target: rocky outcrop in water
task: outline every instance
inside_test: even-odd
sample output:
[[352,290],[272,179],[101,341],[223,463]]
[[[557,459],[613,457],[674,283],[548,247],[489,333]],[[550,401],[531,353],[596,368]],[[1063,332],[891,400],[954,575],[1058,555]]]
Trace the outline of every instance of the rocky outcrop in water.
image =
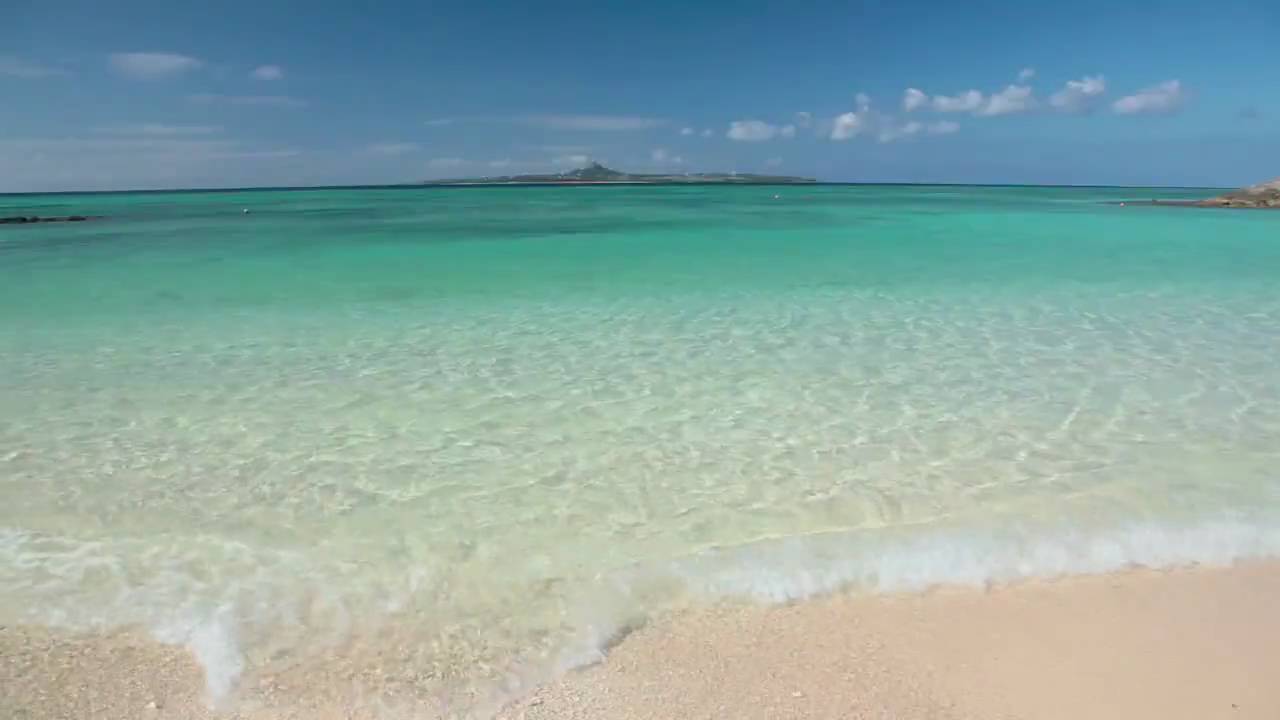
[[97,217],[72,215],[73,216],[52,216],[48,217],[32,216],[16,216],[0,217],[0,224],[23,224],[42,223],[65,222],[79,222],[97,219]]
[[1227,193],[1217,197],[1193,203],[1194,205],[1204,207],[1247,208],[1267,208],[1280,209],[1280,178],[1270,181]]

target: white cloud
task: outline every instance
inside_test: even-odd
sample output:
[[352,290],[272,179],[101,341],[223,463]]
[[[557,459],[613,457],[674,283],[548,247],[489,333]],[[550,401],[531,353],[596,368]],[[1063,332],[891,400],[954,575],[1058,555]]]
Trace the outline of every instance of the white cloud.
[[113,53],[108,56],[108,63],[114,71],[125,76],[141,80],[154,80],[174,77],[203,66],[203,62],[195,58],[179,54],[158,52],[135,52],[131,53]]
[[305,155],[297,149],[251,145],[225,138],[170,136],[99,136],[93,137],[0,139],[0,191],[202,187],[257,183],[286,184],[296,179],[297,164],[287,160]]
[[542,128],[558,130],[607,131],[632,131],[648,129],[664,125],[668,121],[658,118],[633,116],[591,115],[552,115],[530,115],[517,118],[517,122]]
[[982,106],[984,99],[983,94],[976,90],[969,90],[955,96],[933,96],[932,101],[933,109],[939,112],[975,112]]
[[576,131],[603,131],[607,132],[634,131],[650,129],[668,125],[670,121],[663,118],[638,116],[573,114],[525,114],[521,115],[483,115],[459,117],[444,117],[425,120],[424,125],[432,127],[439,127],[465,123],[470,124],[515,124],[549,130]]
[[783,164],[784,160],[780,157],[772,157],[764,161],[764,166],[770,168],[774,168],[779,166]]
[[56,68],[26,61],[12,56],[0,56],[0,76],[6,76],[27,79],[36,79],[56,76],[67,75],[66,71]]
[[916,135],[924,129],[924,124],[918,121],[911,121],[899,126],[894,125],[891,123],[885,123],[878,136],[878,141],[882,143],[888,143],[900,139]]
[[679,165],[683,164],[684,160],[681,156],[672,154],[667,150],[663,148],[656,148],[651,153],[651,159],[654,163],[664,165]]
[[238,141],[227,139],[197,139],[162,137],[101,137],[73,138],[40,138],[9,140],[0,140],[0,145],[11,150],[17,148],[39,151],[65,150],[70,152],[103,153],[114,152],[123,153],[177,152],[222,153],[239,149],[241,145]]
[[873,129],[879,119],[877,114],[873,112],[871,105],[871,99],[867,94],[859,92],[855,96],[856,111],[839,115],[832,121],[829,136],[830,140],[841,141],[848,140],[856,136]]
[[555,155],[588,155],[594,150],[594,146],[586,145],[550,144],[543,144],[539,145],[523,145],[522,148]]
[[778,135],[780,130],[777,126],[758,120],[741,120],[739,121],[732,121],[726,134],[728,138],[736,141],[753,142],[767,141]]
[[[839,115],[830,122],[829,138],[835,141],[845,141],[861,135],[874,134],[879,143],[889,143],[914,137],[922,134],[939,135],[956,132],[960,127],[957,123],[949,121],[941,121],[929,123],[913,120],[901,122],[895,117],[875,110],[869,97],[860,93],[855,99],[857,110]],[[922,102],[927,101],[927,96],[920,92]]]
[[456,168],[465,164],[465,160],[455,157],[441,157],[431,159],[428,163],[429,167],[436,169]]
[[692,136],[695,132],[693,128],[689,127],[685,127],[680,130],[680,136]]
[[301,151],[288,149],[286,150],[244,151],[225,153],[218,156],[218,159],[249,159],[280,158],[295,157],[303,154]]
[[1135,94],[1121,98],[1114,102],[1112,106],[1115,112],[1121,114],[1167,114],[1177,111],[1185,100],[1185,92],[1179,80],[1174,79],[1142,90]]
[[143,123],[139,124],[101,128],[96,131],[101,134],[129,136],[171,137],[212,135],[221,133],[223,128],[216,126],[188,125],[171,125],[156,123]]
[[923,134],[936,136],[956,133],[960,128],[959,123],[952,121],[938,121],[930,123],[925,123],[918,121],[910,121],[900,125],[896,125],[891,118],[881,118],[878,124],[880,129],[877,138],[880,143],[888,143],[903,139],[911,138]]
[[1103,75],[1083,77],[1079,80],[1071,80],[1066,83],[1063,89],[1050,96],[1049,101],[1051,106],[1062,112],[1081,113],[1089,111],[1098,97],[1106,91],[1106,82]]
[[912,112],[926,106],[929,102],[928,95],[916,88],[909,88],[904,91],[902,103],[902,107],[905,112]]
[[868,124],[865,112],[849,112],[840,115],[835,118],[830,136],[831,140],[842,141],[853,138],[868,129]]
[[283,79],[285,74],[283,69],[277,65],[264,65],[256,68],[249,74],[253,79],[265,81],[273,81]]
[[797,128],[795,124],[775,125],[759,120],[741,120],[731,122],[726,135],[729,139],[746,142],[758,142],[770,140],[776,138],[791,139],[795,137]]
[[811,127],[813,118],[811,113],[802,111],[794,114],[794,123],[798,128],[805,129]]
[[252,95],[244,96],[203,93],[188,95],[188,101],[195,104],[206,105],[222,104],[240,106],[258,106],[265,107],[298,108],[305,107],[307,102],[298,98],[276,95]]
[[409,154],[417,152],[422,149],[418,143],[408,142],[386,142],[382,143],[375,143],[365,147],[364,151],[371,154],[389,156],[397,156]]
[[714,135],[714,131],[708,127],[701,132],[701,136],[705,138],[709,138]]
[[982,116],[994,116],[1025,112],[1034,108],[1036,104],[1032,89],[1027,83],[1037,72],[1028,66],[1018,73],[1018,83],[1009,85],[988,97],[974,88],[952,96],[938,95],[931,97],[922,90],[913,87],[905,89],[902,100],[902,108],[905,113],[927,108],[944,113],[971,113]]
[[570,154],[556,157],[551,161],[558,166],[565,166],[575,168],[583,167],[589,164],[591,160],[590,156],[583,154]]
[[[838,141],[843,141],[872,130],[881,119],[878,113],[873,112],[871,105],[871,99],[867,94],[859,92],[855,96],[856,111],[839,115],[831,121],[829,138]],[[827,123],[823,122],[824,130]]]
[[1032,109],[1035,105],[1031,87],[1026,85],[1010,85],[1002,90],[989,96],[985,104],[976,111],[977,116],[995,116],[1025,112]]

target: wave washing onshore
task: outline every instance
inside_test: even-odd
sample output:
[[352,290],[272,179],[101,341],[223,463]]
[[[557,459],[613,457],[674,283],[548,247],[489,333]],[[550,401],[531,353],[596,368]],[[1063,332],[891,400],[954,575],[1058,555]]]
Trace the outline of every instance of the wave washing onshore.
[[125,626],[192,650],[207,671],[207,689],[227,707],[245,710],[269,678],[304,679],[330,666],[348,672],[333,694],[393,696],[462,712],[496,708],[569,668],[593,661],[623,633],[656,617],[740,599],[778,603],[847,589],[886,592],[1280,556],[1280,362],[1280,250],[1269,215],[1105,206],[1131,189],[794,187],[790,188],[600,188],[580,191],[340,191],[63,197],[5,214],[65,214],[69,202],[114,221],[6,230],[0,248],[0,625],[112,633]]
[[[475,638],[442,634],[440,625],[424,625],[414,612],[393,611],[365,625],[341,608],[311,620],[309,625],[275,641],[287,643],[288,655],[252,662],[246,675],[245,648],[239,642],[233,600],[202,617],[183,609],[163,619],[138,614],[132,621],[152,624],[144,636],[189,653],[197,668],[203,708],[243,714],[271,698],[271,713],[289,714],[370,706],[451,716],[486,717],[571,670],[603,661],[613,643],[656,618],[738,601],[770,606],[852,593],[859,596],[921,592],[935,588],[982,587],[1073,576],[1093,576],[1139,568],[1176,570],[1191,565],[1214,567],[1280,556],[1280,526],[1237,517],[1181,527],[1141,524],[1110,531],[1065,530],[1052,536],[1005,529],[831,533],[758,542],[616,572],[581,585],[563,598],[556,623],[546,626],[533,654],[516,647],[509,655],[478,656]],[[166,672],[185,667],[181,658],[160,649],[143,652],[144,663],[162,662]],[[298,646],[297,631],[321,636],[320,643]],[[284,623],[297,608],[285,607],[274,617],[257,619]],[[125,634],[124,647],[139,648],[138,635]],[[92,625],[68,623],[67,630],[85,630]]]
[[[1158,720],[1225,718],[1268,720],[1280,712],[1280,696],[1268,671],[1280,662],[1280,626],[1271,610],[1280,591],[1280,564],[1270,560],[1223,568],[1188,568],[1159,572],[1141,570],[993,587],[985,590],[951,589],[916,595],[834,595],[790,605],[730,606],[665,615],[627,635],[602,661],[536,688],[512,702],[471,706],[470,716],[495,714],[501,720],[555,718],[868,718],[901,717],[948,719],[998,717]],[[199,664],[183,651],[128,632],[68,636],[39,629],[0,627],[0,713],[30,720],[77,717],[119,720],[142,718],[197,720],[373,720],[457,717],[458,712],[434,699],[406,695],[393,674],[357,678],[359,669],[344,655],[256,679],[234,709],[208,706]]]
[[992,718],[1136,720],[1270,719],[1280,714],[1280,694],[1270,672],[1280,661],[1280,624],[1271,610],[1280,592],[1280,564],[1266,562],[1221,569],[1196,568],[1157,573],[1139,571],[997,587],[987,591],[951,590],[913,596],[842,596],[789,606],[706,611],[667,618],[628,637],[605,662],[551,684],[499,714],[503,720],[578,718],[807,718]]

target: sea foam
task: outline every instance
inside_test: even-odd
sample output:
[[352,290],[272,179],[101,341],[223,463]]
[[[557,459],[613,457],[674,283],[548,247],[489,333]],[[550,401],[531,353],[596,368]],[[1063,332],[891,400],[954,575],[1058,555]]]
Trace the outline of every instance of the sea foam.
[[[601,574],[543,579],[516,591],[530,607],[551,602],[562,609],[554,625],[512,622],[517,618],[495,618],[528,635],[508,637],[503,679],[467,691],[496,707],[560,673],[599,661],[617,639],[655,614],[731,600],[771,604],[796,601],[836,592],[877,593],[913,592],[944,585],[979,587],[992,584],[1141,568],[1172,568],[1190,565],[1217,565],[1280,556],[1280,521],[1264,514],[1235,513],[1183,523],[1145,521],[1084,528],[1064,525],[1030,528],[1013,521],[1002,526],[900,527],[771,538],[729,547],[718,547],[670,559],[639,562]],[[184,571],[174,557],[151,556],[166,569],[133,586],[126,571],[94,591],[84,583],[92,573],[114,573],[126,565],[120,553],[135,554],[138,548],[113,548],[111,542],[79,542],[7,529],[0,532],[0,579],[8,590],[9,602],[24,606],[20,621],[83,630],[142,624],[160,642],[187,647],[204,670],[210,702],[218,705],[233,697],[242,674],[254,670],[255,642],[294,653],[300,665],[318,661],[318,650],[387,624],[404,624],[390,636],[426,647],[440,644],[439,625],[416,625],[422,613],[458,611],[433,605],[431,589],[417,575],[398,588],[371,586],[356,576],[343,579],[313,571],[283,580],[281,558],[261,553],[262,571],[236,581],[210,584]],[[304,621],[299,618],[317,600],[315,583],[329,587],[325,602],[344,610]],[[486,616],[495,610],[478,605],[474,612]],[[33,582],[33,568],[44,574]]]

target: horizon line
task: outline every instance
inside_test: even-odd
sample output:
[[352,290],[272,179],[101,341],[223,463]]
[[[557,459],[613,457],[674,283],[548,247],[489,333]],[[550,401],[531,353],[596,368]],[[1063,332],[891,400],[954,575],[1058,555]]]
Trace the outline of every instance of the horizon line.
[[444,179],[438,181],[430,180],[401,183],[336,185],[219,186],[159,188],[134,188],[103,190],[63,190],[0,192],[0,197],[14,197],[60,195],[156,194],[287,191],[356,190],[383,190],[495,188],[510,187],[521,188],[594,187],[620,186],[701,187],[708,185],[719,187],[786,186],[855,187],[864,186],[921,187],[1049,188],[1104,189],[1213,190],[1231,190],[1232,186],[1194,185],[1134,185],[1112,184],[923,182],[879,181],[814,181],[799,183],[708,183],[704,184],[680,182],[593,183],[574,184],[560,183],[451,183]]

